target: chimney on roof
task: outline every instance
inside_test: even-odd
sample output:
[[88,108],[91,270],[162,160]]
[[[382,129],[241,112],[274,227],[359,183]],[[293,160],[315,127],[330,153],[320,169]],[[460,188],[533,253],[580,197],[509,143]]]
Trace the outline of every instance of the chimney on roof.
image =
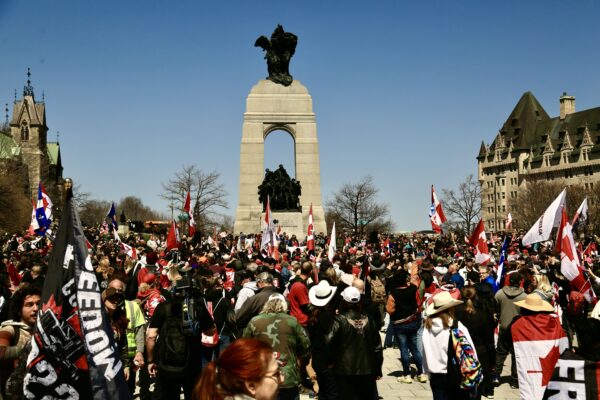
[[575,98],[574,96],[570,96],[565,92],[563,92],[563,94],[560,98],[560,120],[564,120],[566,116],[575,112]]

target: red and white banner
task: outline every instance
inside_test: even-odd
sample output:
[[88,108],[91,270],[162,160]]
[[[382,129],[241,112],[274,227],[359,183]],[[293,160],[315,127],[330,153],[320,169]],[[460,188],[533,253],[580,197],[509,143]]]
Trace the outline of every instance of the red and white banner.
[[485,233],[484,224],[483,220],[480,220],[477,226],[473,232],[470,238],[469,243],[475,247],[475,262],[482,265],[486,263],[490,260],[490,256],[489,251],[487,244],[487,238]]
[[311,203],[309,211],[308,224],[307,235],[307,239],[306,246],[308,251],[315,250],[314,229],[313,216],[312,207],[312,203]]
[[563,206],[562,213],[561,222],[558,233],[558,237],[556,249],[560,251],[561,259],[561,272],[570,282],[572,286],[583,294],[587,301],[591,303],[595,302],[595,294],[591,287],[590,280],[585,278],[578,257],[573,237],[571,225],[568,220],[565,208]]
[[447,220],[442,208],[442,205],[437,197],[436,193],[432,184],[431,191],[431,204],[429,216],[431,222],[432,228],[435,232],[440,233],[442,232],[442,224],[446,222]]
[[187,213],[189,217],[189,230],[188,232],[190,237],[194,236],[196,229],[196,225],[195,221],[193,217],[193,213],[191,207],[191,195],[189,191],[188,191],[184,207],[184,209]]
[[272,215],[270,208],[270,200],[267,196],[267,201],[265,209],[265,219],[263,227],[262,237],[261,244],[261,250],[266,248],[268,255],[272,255],[277,245],[274,225]]
[[542,399],[545,389],[551,379],[556,364],[562,352],[568,348],[568,339],[560,324],[559,318],[555,314],[539,313],[534,315],[522,316],[514,322],[511,329],[517,366],[520,398],[525,399]]

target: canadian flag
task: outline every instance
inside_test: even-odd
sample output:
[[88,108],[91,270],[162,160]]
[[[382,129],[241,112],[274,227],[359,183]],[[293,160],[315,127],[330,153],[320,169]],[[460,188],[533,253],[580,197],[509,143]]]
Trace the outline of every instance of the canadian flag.
[[505,224],[505,230],[507,231],[511,229],[512,229],[512,217],[511,213],[508,213]]
[[308,251],[314,251],[315,247],[314,232],[313,213],[312,208],[312,202],[309,209],[309,210],[307,237],[307,239],[306,246]]
[[572,232],[572,228],[567,216],[564,206],[562,212],[561,222],[558,233],[558,237],[556,249],[560,251],[561,259],[561,273],[569,280],[571,285],[582,293],[588,302],[593,303],[596,298],[594,291],[592,290],[590,280],[585,278],[577,254]]
[[436,193],[432,184],[431,191],[431,204],[429,216],[431,222],[432,228],[435,232],[440,233],[442,232],[442,224],[446,222],[447,220],[442,208],[442,205],[437,197]]
[[36,204],[34,200],[32,198],[32,207],[33,207],[30,225],[28,229],[28,234],[32,236],[34,235],[36,230],[39,229],[39,225],[37,220],[36,217]]
[[[115,239],[118,243],[121,249],[122,250],[132,259],[137,261],[137,252],[135,248],[122,242],[118,233],[116,229],[115,228],[114,233]],[[91,247],[89,245],[88,249]]]
[[188,191],[184,207],[184,211],[186,211],[189,217],[189,236],[192,237],[195,233],[196,229],[196,225],[195,221],[193,217],[193,213],[191,209],[191,196],[190,191]]
[[520,399],[542,399],[546,388],[553,374],[554,368],[562,352],[568,348],[568,339],[560,324],[559,318],[555,314],[543,313],[539,313],[532,315],[522,316],[514,322],[511,329],[515,353],[518,375]]
[[482,265],[486,263],[490,260],[489,250],[487,244],[487,239],[484,228],[484,223],[481,219],[473,232],[470,238],[469,243],[475,247],[475,262]]
[[171,250],[172,249],[179,249],[181,245],[181,242],[179,232],[175,221],[173,219],[170,229],[168,233],[166,243],[167,241],[167,251]]

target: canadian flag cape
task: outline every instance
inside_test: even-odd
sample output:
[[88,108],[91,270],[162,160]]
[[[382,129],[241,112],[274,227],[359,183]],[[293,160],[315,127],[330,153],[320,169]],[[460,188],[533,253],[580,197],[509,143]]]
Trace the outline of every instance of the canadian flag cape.
[[431,204],[429,216],[431,222],[432,228],[435,232],[440,233],[442,232],[442,224],[446,222],[447,220],[442,208],[442,206],[436,195],[433,184],[431,190]]
[[469,243],[475,247],[475,262],[479,264],[484,264],[488,262],[490,258],[489,250],[487,244],[487,238],[485,233],[483,220],[480,220],[477,226],[473,232],[469,241]]
[[568,348],[568,339],[560,324],[559,318],[555,314],[540,313],[532,315],[521,316],[513,323],[511,329],[514,346],[518,375],[520,398],[533,400],[542,398],[546,387],[551,379],[554,368],[562,352]]
[[564,207],[566,200],[566,189],[564,189],[554,201],[550,205],[543,214],[524,236],[522,240],[523,246],[527,246],[531,244],[548,240],[550,236],[552,229],[559,226],[561,218],[561,207]]
[[589,361],[567,349],[559,358],[549,383],[545,391],[543,400],[562,399],[597,400],[600,398],[600,362]]
[[561,258],[561,272],[570,282],[571,286],[582,293],[588,302],[593,303],[595,300],[595,294],[592,288],[589,279],[586,279],[580,266],[575,244],[573,239],[572,228],[567,217],[566,211],[563,207],[560,227],[558,233],[557,248],[560,252]]

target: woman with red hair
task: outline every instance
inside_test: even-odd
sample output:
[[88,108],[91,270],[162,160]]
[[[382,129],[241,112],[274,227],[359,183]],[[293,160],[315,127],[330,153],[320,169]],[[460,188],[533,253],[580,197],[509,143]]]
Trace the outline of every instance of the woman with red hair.
[[192,398],[196,400],[244,400],[248,399],[263,400],[273,400],[277,398],[279,384],[283,382],[280,370],[270,345],[257,339],[246,339],[242,338],[235,341],[221,353],[218,359],[209,363],[203,372],[201,378],[195,386]]

